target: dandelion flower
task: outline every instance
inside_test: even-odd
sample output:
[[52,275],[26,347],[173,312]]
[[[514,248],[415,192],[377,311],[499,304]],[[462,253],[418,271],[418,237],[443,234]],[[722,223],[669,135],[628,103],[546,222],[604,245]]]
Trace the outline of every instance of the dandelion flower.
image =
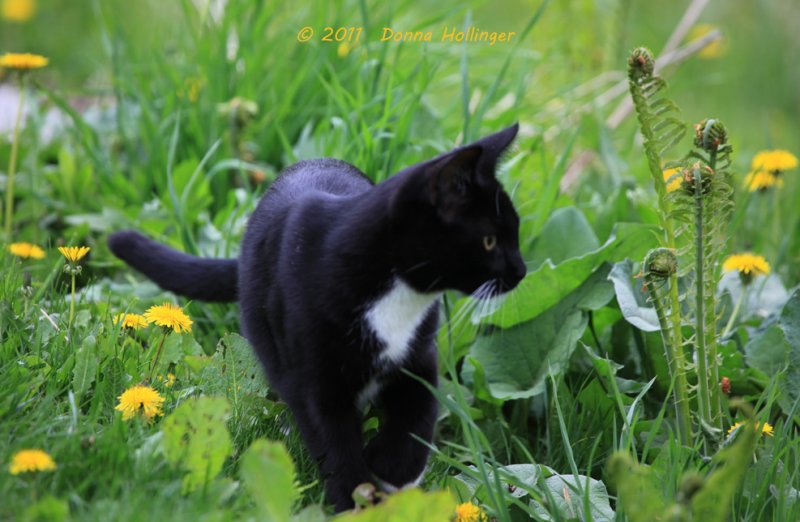
[[772,150],[761,151],[754,156],[751,166],[753,171],[766,171],[772,173],[785,171],[794,169],[798,167],[798,158],[793,154],[785,150],[776,149]]
[[468,501],[457,506],[455,515],[454,522],[485,522],[487,519],[485,514],[479,506]]
[[681,167],[674,167],[663,170],[663,174],[664,180],[666,184],[666,188],[667,192],[672,192],[680,188],[682,180],[682,176],[678,175],[681,171]]
[[[763,426],[760,422],[756,422],[754,426],[757,432],[760,427],[760,432],[769,436],[774,436],[774,430],[772,426],[768,423],[764,421]],[[728,435],[732,434],[736,430],[740,427],[746,423],[740,421],[733,424],[728,431]]]
[[37,54],[21,53],[6,53],[0,57],[0,67],[25,71],[41,68],[47,66],[49,62],[48,58]]
[[20,242],[18,243],[11,243],[7,248],[10,253],[18,257],[25,259],[29,258],[38,259],[43,259],[45,256],[45,252],[39,246],[25,242]]
[[36,4],[35,0],[2,0],[2,5],[0,8],[0,15],[4,19],[11,22],[26,22],[34,16],[36,11]]
[[162,305],[151,306],[144,314],[145,319],[149,322],[161,326],[167,327],[172,329],[179,334],[184,331],[189,332],[191,331],[192,320],[185,314],[181,307],[175,305],[167,302]]
[[90,250],[90,247],[83,246],[79,247],[59,247],[58,250],[70,263],[74,264],[81,260]]
[[172,387],[175,384],[176,380],[176,376],[172,373],[168,373],[165,380],[164,381],[164,386],[170,388],[168,387]]
[[745,178],[745,185],[751,193],[760,190],[765,190],[772,187],[776,187],[778,188],[782,187],[784,183],[783,179],[775,175],[771,172],[760,170],[761,171],[750,172]]
[[351,50],[350,46],[347,42],[342,42],[338,47],[337,49],[337,53],[338,57],[342,59],[346,57],[347,57]]
[[725,272],[737,270],[742,274],[747,276],[760,275],[768,275],[770,272],[770,266],[763,256],[757,255],[750,253],[744,253],[740,254],[734,254],[727,257],[723,263],[723,269]]
[[121,314],[121,313],[114,316],[113,321],[116,324],[120,323],[123,328],[139,329],[147,327],[148,323],[143,315],[132,313]]
[[134,416],[141,410],[145,418],[150,422],[155,415],[163,415],[162,406],[164,399],[158,392],[149,386],[136,385],[127,389],[119,398],[119,403],[114,410],[121,411],[123,420],[128,420]]
[[49,454],[40,449],[24,449],[13,455],[9,469],[10,473],[14,475],[25,472],[48,471],[56,470],[56,464]]

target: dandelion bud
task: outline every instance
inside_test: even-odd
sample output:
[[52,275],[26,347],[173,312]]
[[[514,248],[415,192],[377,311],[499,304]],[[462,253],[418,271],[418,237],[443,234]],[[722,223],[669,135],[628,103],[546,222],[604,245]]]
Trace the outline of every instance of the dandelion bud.
[[648,78],[653,75],[655,63],[651,51],[644,47],[640,47],[633,50],[629,56],[628,61],[628,75],[631,80],[638,81],[644,78]]
[[657,248],[649,251],[646,256],[644,262],[644,268],[645,276],[654,277],[660,279],[666,279],[677,271],[677,258],[673,249],[666,248]]
[[721,146],[727,144],[727,132],[725,126],[721,121],[714,119],[705,119],[694,125],[695,133],[694,145],[699,148],[703,149],[710,152],[715,151]]

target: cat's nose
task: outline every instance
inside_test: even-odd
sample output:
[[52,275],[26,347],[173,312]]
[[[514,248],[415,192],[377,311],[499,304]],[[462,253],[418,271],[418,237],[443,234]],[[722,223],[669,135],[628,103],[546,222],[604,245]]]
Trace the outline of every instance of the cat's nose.
[[526,276],[527,272],[526,266],[520,254],[518,253],[512,256],[508,261],[506,275],[504,278],[504,283],[511,289],[517,286],[522,279]]

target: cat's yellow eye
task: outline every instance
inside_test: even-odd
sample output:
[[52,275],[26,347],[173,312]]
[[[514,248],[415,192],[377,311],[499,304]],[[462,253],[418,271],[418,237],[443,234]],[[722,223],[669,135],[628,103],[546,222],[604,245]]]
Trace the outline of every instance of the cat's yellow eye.
[[492,235],[488,236],[484,236],[483,239],[483,245],[486,251],[490,251],[494,249],[497,243],[497,239],[495,235]]

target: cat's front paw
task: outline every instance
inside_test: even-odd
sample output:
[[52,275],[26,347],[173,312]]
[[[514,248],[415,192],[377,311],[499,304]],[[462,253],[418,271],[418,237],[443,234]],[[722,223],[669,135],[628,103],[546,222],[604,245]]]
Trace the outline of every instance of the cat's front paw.
[[365,459],[369,468],[373,475],[378,486],[384,491],[390,493],[404,488],[418,486],[423,477],[428,451],[424,446],[398,448],[386,447],[376,438],[367,447],[365,451]]

